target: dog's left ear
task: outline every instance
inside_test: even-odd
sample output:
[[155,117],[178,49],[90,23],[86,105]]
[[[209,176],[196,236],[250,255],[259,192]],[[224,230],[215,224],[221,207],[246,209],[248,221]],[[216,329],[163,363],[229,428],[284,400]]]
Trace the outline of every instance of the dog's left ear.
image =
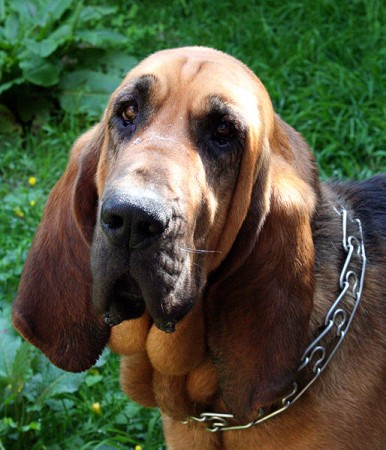
[[109,328],[100,317],[94,313],[91,302],[92,282],[89,258],[89,249],[95,223],[97,203],[97,194],[95,184],[95,175],[104,135],[102,125],[98,125],[83,135],[74,145],[65,173],[52,190],[45,208],[42,220],[37,230],[23,270],[17,297],[13,305],[13,323],[16,329],[30,342],[42,350],[56,366],[74,372],[85,370],[94,364],[105,346],[109,335]]
[[[250,208],[231,251],[217,271],[214,283],[208,294],[208,313],[212,315],[208,323],[209,346],[217,368],[222,398],[228,410],[242,420],[251,420],[257,417],[259,407],[269,406],[291,391],[302,353],[306,345],[309,320],[313,304],[314,286],[314,250],[311,225],[318,187],[312,155],[301,136],[275,116],[274,130],[271,137],[265,141],[265,160],[262,164],[252,194]],[[268,212],[263,220],[261,215],[264,210]],[[221,278],[222,269],[226,275]]]

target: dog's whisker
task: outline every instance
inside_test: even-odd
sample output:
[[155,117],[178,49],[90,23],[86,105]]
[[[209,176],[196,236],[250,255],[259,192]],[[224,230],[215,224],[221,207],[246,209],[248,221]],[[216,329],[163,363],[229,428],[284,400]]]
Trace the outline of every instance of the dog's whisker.
[[182,250],[191,253],[210,254],[217,253],[219,254],[223,252],[216,250],[195,249],[189,247],[177,246]]

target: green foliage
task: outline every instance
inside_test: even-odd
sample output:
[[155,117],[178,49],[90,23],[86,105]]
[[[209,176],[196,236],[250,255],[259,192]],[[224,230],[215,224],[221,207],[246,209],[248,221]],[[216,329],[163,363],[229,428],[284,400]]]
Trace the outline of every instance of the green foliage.
[[[72,0],[2,0],[0,20],[0,98],[21,121],[28,122],[36,118],[47,117],[47,113],[55,104],[55,99],[59,99],[62,109],[72,113],[85,113],[95,118],[101,114],[109,96],[121,80],[123,76],[137,61],[127,53],[130,49],[129,40],[131,36],[106,27],[117,13],[117,6],[85,5],[86,1]],[[14,119],[8,111],[7,127],[14,127]],[[118,63],[108,65],[112,59]]]
[[[111,51],[101,57],[97,52],[90,52],[84,56],[82,61],[85,68],[69,72],[64,75],[59,85],[60,91],[59,98],[61,106],[66,112],[76,112],[83,113],[92,117],[96,117],[100,115],[103,107],[107,104],[107,99],[122,80],[127,71],[136,64],[137,60],[134,58],[118,51]],[[98,58],[102,61],[101,70],[95,70],[91,68],[95,63]]]

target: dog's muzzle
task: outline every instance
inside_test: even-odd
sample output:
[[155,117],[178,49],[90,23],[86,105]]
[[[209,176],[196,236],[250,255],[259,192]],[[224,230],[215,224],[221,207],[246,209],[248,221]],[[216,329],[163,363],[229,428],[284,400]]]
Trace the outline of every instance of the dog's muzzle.
[[118,191],[103,195],[100,204],[97,223],[91,250],[91,265],[93,277],[93,302],[97,312],[105,315],[106,322],[113,327],[123,321],[140,317],[147,308],[157,327],[166,332],[173,332],[176,324],[190,309],[196,294],[192,288],[192,276],[189,259],[180,249],[181,225],[174,216],[172,208],[169,204],[152,191],[146,190],[124,192]]

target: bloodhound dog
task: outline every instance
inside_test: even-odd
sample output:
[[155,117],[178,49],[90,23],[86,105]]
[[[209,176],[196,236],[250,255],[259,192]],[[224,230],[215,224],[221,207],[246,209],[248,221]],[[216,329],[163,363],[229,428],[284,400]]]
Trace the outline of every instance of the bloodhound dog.
[[52,191],[26,261],[13,311],[13,324],[27,340],[41,349],[55,365],[70,371],[84,371],[94,364],[106,345],[121,356],[121,386],[128,396],[143,405],[160,407],[168,449],[260,449],[299,450],[330,449],[386,449],[385,325],[386,179],[382,174],[358,183],[319,182],[313,156],[303,138],[274,112],[269,95],[261,82],[242,62],[214,49],[195,47],[159,51],[136,66],[112,95],[100,122],[75,142],[66,171]]

